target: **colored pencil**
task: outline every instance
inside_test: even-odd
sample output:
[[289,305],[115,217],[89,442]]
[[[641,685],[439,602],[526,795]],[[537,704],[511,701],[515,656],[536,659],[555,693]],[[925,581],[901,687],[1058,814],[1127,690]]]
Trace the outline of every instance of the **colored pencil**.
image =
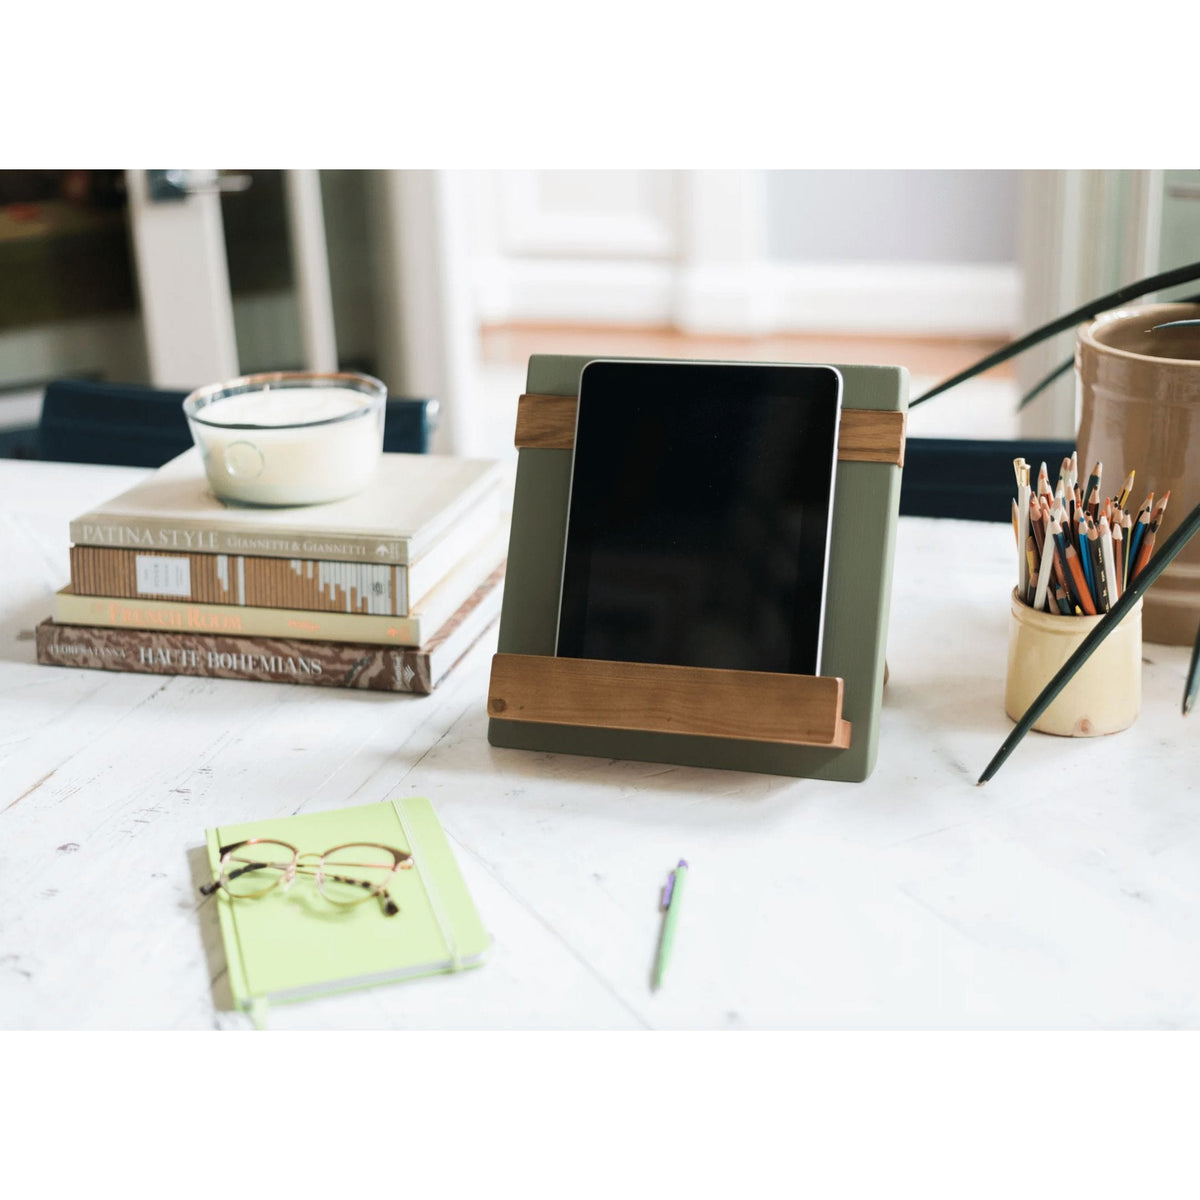
[[1103,565],[1105,585],[1109,593],[1109,606],[1119,598],[1119,588],[1116,574],[1110,525],[1108,519],[1102,515],[1098,525],[1099,547]]
[[1124,585],[1124,550],[1123,529],[1119,518],[1113,525],[1111,530],[1110,551],[1114,562],[1113,579],[1116,598],[1119,599]]
[[1052,515],[1048,528],[1048,541],[1051,545],[1053,576],[1057,585],[1068,597],[1071,592],[1071,585],[1065,562],[1065,542],[1060,517]]
[[1147,531],[1142,538],[1139,547],[1137,560],[1133,570],[1133,576],[1135,580],[1145,570],[1153,551],[1156,535],[1156,522],[1150,522],[1147,527]]
[[1081,508],[1076,529],[1076,540],[1078,545],[1081,562],[1090,594],[1094,599],[1098,599],[1098,591],[1095,580],[1087,535],[1086,522],[1086,516]]
[[1095,523],[1089,518],[1088,523],[1088,539],[1089,553],[1093,568],[1096,593],[1097,607],[1099,611],[1106,611],[1111,607],[1108,584],[1105,572],[1105,567],[1100,548],[1100,537],[1098,529]]
[[1073,546],[1068,545],[1065,552],[1066,563],[1075,586],[1076,599],[1086,615],[1096,615],[1096,610],[1087,581],[1080,563],[1080,557]]
[[1102,475],[1102,463],[1097,461],[1089,478],[1084,497],[1085,507],[1094,518],[1094,513],[1091,511],[1094,505],[1098,504],[1100,483]]
[[1131,559],[1133,521],[1129,512],[1123,515],[1122,534],[1123,559],[1122,564],[1122,593],[1128,585]]
[[1029,505],[1028,466],[1023,459],[1015,459],[1014,466],[1017,476],[1018,496],[1017,500],[1018,522],[1018,591],[1023,600],[1027,599],[1029,583],[1028,570],[1024,549],[1028,532],[1028,509]]
[[1132,488],[1136,472],[1131,470],[1120,492],[1116,501],[1117,506],[1124,509],[1128,501]]
[[1030,500],[1030,528],[1035,540],[1036,553],[1039,561],[1042,553],[1044,540],[1044,531],[1041,505],[1039,499],[1035,497]]
[[1036,586],[1033,607],[1040,610],[1046,606],[1047,591],[1051,574],[1053,558],[1054,542],[1052,536],[1044,536],[1039,568],[1036,579]]
[[1140,509],[1134,525],[1133,538],[1130,548],[1130,553],[1132,560],[1130,570],[1130,577],[1132,578],[1136,556],[1140,550],[1140,544],[1148,526],[1155,493],[1151,492]]

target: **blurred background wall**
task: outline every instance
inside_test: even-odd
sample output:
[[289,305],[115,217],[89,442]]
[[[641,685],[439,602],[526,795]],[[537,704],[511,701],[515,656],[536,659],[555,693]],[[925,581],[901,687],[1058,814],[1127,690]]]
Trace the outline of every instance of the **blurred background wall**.
[[[950,374],[1019,332],[1123,282],[1200,257],[1200,171],[641,171],[279,171],[248,168],[202,171],[0,171],[0,435],[36,424],[41,389],[54,378],[75,377],[186,387],[253,370],[342,367],[380,375],[394,394],[435,395],[443,405],[436,449],[480,455],[507,452],[525,358],[537,350],[805,361],[897,362],[910,367],[916,387]],[[946,397],[919,410],[922,433],[1007,437],[1016,431],[1072,437],[1076,411],[1069,377],[1016,417],[1018,390],[1071,350],[1066,336],[984,381],[967,398]]]

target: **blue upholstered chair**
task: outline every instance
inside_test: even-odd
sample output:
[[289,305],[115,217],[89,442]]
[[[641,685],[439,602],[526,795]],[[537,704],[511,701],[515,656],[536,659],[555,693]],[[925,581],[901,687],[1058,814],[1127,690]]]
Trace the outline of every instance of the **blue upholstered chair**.
[[[187,392],[162,390],[142,386],[81,381],[57,381],[46,386],[40,421],[29,457],[52,461],[157,467],[189,448],[193,444],[181,404]],[[384,450],[388,452],[427,453],[437,414],[436,400],[392,396],[385,404]]]
[[906,444],[899,510],[902,515],[1008,522],[1016,492],[1012,460],[1022,457],[1035,466],[1046,461],[1056,479],[1059,463],[1076,448],[1072,440],[979,440],[948,438],[908,438]]

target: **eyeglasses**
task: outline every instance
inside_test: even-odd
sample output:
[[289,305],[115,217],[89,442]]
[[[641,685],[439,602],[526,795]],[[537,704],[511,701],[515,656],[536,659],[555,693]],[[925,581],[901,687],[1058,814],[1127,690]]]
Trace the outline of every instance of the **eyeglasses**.
[[220,847],[219,880],[200,886],[200,892],[207,896],[223,889],[231,898],[248,899],[260,897],[282,885],[285,891],[290,888],[298,873],[314,877],[318,890],[327,901],[342,907],[350,907],[377,896],[386,916],[397,915],[399,908],[387,891],[387,886],[398,869],[412,867],[412,854],[393,847],[371,843],[352,843],[334,847],[320,854],[300,851],[290,844],[272,839],[253,838]]

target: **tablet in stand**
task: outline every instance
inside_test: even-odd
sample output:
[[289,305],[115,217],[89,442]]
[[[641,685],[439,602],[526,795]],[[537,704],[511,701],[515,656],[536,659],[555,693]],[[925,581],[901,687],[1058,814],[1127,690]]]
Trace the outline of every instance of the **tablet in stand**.
[[867,779],[877,754],[891,576],[905,437],[908,374],[902,367],[842,365],[843,395],[826,595],[822,676],[805,676],[554,657],[567,521],[578,384],[587,356],[533,355],[517,417],[518,465],[499,639],[488,696],[489,740],[494,746],[848,781]]

